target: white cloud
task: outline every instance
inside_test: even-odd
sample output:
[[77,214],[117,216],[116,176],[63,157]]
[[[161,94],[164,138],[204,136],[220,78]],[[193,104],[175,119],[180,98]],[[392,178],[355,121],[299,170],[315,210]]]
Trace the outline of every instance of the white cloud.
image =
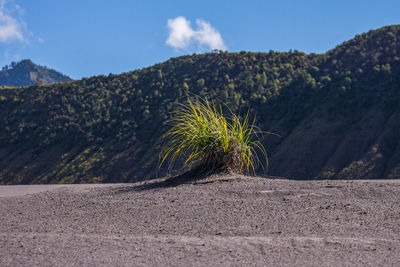
[[21,28],[17,20],[6,14],[0,10],[0,42],[7,42],[15,40],[24,41],[24,39]]
[[12,3],[12,1],[8,1],[2,0],[0,3],[0,42],[6,43],[17,40],[17,41],[26,42],[25,34],[27,31],[25,22],[20,18],[24,13],[23,9],[19,6]]
[[195,34],[194,30],[191,28],[190,23],[185,17],[176,17],[178,18],[168,20],[168,26],[170,30],[170,33],[168,38],[166,42],[169,45],[175,48],[181,49],[185,49],[193,38]]
[[203,20],[199,19],[196,20],[197,29],[193,29],[190,24],[189,20],[182,16],[180,16],[173,19],[168,19],[168,27],[170,31],[166,44],[174,48],[179,49],[187,49],[192,46],[196,46],[199,48],[206,47],[212,50],[216,49],[219,50],[228,50],[219,32],[209,23]]

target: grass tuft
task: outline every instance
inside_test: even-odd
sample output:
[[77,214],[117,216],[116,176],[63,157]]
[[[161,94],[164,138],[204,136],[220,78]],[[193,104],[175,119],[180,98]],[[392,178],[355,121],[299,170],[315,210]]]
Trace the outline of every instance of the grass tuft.
[[170,167],[178,158],[183,158],[184,162],[183,165],[195,162],[200,164],[211,171],[242,172],[255,172],[256,168],[262,165],[257,154],[257,150],[261,152],[265,159],[265,168],[268,164],[266,151],[257,137],[258,131],[255,130],[255,118],[250,120],[248,111],[242,122],[231,110],[229,116],[228,120],[223,114],[221,105],[216,106],[214,102],[210,102],[206,100],[197,100],[194,102],[188,100],[188,104],[179,106],[177,110],[173,112],[172,118],[168,121],[172,126],[169,131],[162,136],[165,143],[160,154],[159,168],[169,158]]

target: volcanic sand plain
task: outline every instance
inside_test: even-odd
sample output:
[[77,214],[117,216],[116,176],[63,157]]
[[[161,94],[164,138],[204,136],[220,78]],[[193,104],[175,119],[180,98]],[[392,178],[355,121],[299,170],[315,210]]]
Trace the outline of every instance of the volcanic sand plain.
[[0,266],[28,266],[103,265],[134,266],[211,266],[215,265],[226,266],[346,266],[351,265],[400,266],[400,180],[299,181],[235,175],[223,175],[188,181],[164,179],[128,184],[0,186]]

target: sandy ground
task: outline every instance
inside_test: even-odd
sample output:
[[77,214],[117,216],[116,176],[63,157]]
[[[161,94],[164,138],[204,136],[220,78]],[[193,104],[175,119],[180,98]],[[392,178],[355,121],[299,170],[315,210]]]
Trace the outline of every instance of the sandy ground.
[[233,266],[366,266],[400,266],[400,181],[295,181],[237,176],[220,176],[187,183],[168,183],[163,180],[133,184],[34,186],[0,186],[0,266],[63,266],[67,265],[168,266]]

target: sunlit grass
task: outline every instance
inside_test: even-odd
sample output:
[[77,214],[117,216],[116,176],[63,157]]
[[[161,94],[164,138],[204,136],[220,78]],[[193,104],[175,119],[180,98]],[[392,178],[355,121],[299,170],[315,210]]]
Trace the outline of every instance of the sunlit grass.
[[216,106],[214,102],[210,102],[206,100],[192,102],[188,99],[188,104],[179,106],[169,121],[172,126],[169,131],[161,137],[165,140],[165,144],[160,154],[160,161],[159,168],[168,158],[170,166],[179,158],[183,158],[183,165],[194,162],[198,162],[211,170],[221,170],[231,172],[255,172],[255,170],[261,163],[257,154],[257,150],[262,154],[265,159],[265,168],[268,164],[266,151],[257,137],[257,132],[255,128],[255,118],[250,120],[248,112],[242,121],[238,116],[229,111],[229,117],[224,117],[221,105]]

